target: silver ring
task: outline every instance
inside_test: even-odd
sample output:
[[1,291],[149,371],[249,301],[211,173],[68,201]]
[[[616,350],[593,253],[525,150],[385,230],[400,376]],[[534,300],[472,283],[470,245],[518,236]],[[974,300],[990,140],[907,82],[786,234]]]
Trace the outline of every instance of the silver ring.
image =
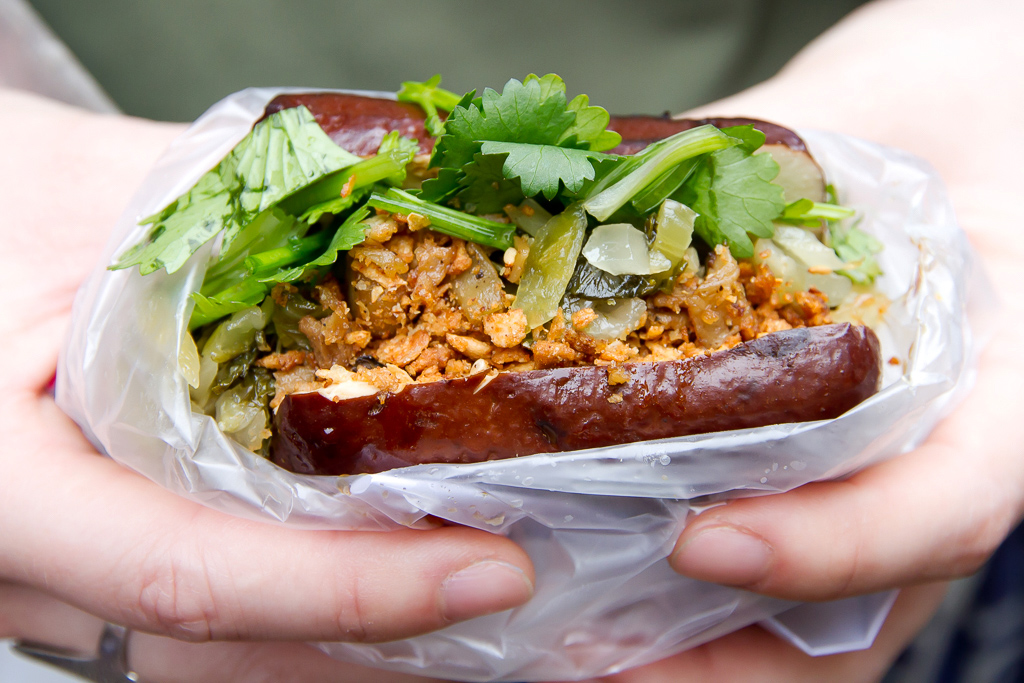
[[106,622],[102,631],[96,654],[85,656],[43,644],[19,641],[15,644],[13,649],[22,654],[83,678],[94,683],[139,683],[140,679],[136,673],[130,670],[127,664],[127,645],[131,629]]

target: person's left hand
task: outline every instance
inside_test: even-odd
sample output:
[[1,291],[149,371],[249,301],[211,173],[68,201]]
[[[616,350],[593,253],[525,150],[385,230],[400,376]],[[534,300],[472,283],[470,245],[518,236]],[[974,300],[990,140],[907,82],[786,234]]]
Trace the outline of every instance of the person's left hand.
[[76,425],[57,408],[49,389],[77,287],[97,264],[110,231],[132,192],[181,127],[116,116],[99,116],[22,93],[0,91],[0,203],[3,225],[0,253],[0,341],[4,354],[0,369],[0,504],[0,638],[17,638],[86,653],[95,652],[104,620],[135,629],[129,641],[129,665],[148,683],[216,683],[407,680],[411,678],[342,664],[303,644],[307,641],[383,641],[419,635],[471,617],[507,610],[528,600],[533,590],[532,564],[521,548],[502,536],[465,528],[373,532],[296,530],[232,517],[177,496],[96,452]]

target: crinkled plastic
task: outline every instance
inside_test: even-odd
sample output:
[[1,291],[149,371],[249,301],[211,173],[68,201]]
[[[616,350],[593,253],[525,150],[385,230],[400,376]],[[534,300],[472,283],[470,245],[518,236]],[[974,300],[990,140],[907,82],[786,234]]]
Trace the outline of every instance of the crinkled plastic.
[[892,592],[821,604],[797,604],[688,579],[672,573],[666,559],[692,507],[741,496],[782,492],[812,481],[844,476],[872,462],[904,452],[921,442],[969,380],[974,345],[967,319],[972,257],[939,178],[929,166],[906,153],[838,135],[809,131],[802,134],[844,202],[864,217],[859,226],[885,242],[879,288],[893,300],[879,333],[886,362],[882,391],[836,420],[793,424],[468,465],[422,465],[382,473],[335,478],[293,475],[226,439],[211,418],[191,412],[186,382],[176,367],[191,293],[203,279],[205,250],[174,275],[105,270],[112,257],[145,235],[136,223],[185,191],[244,135],[277,90],[251,89],[232,95],[209,110],[166,152],[120,220],[104,258],[79,293],[58,376],[57,401],[102,451],[176,493],[228,513],[302,528],[383,530],[426,525],[427,514],[510,537],[528,552],[536,568],[536,597],[522,608],[461,623],[431,634],[385,644],[321,644],[332,657],[382,668],[466,681],[579,679],[646,664],[756,622],[809,653],[824,654],[869,647],[896,595]]

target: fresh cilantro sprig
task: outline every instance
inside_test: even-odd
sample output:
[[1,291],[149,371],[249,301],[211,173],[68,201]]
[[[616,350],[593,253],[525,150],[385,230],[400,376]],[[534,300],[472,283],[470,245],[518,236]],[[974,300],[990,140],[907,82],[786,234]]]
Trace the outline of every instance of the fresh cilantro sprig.
[[111,269],[121,269],[139,265],[143,276],[164,267],[169,274],[178,270],[195,251],[219,234],[223,233],[222,251],[229,250],[234,239],[245,226],[293,192],[330,173],[359,162],[361,158],[346,151],[330,140],[304,106],[276,112],[255,125],[252,131],[213,169],[200,178],[196,185],[157,214],[140,222],[153,225],[146,238],[121,256]]
[[440,88],[441,74],[436,74],[425,82],[408,81],[403,83],[397,95],[398,102],[409,102],[419,105],[427,115],[425,122],[425,128],[433,137],[438,137],[444,134],[444,124],[439,115],[437,110],[452,111],[459,103],[461,98],[453,92]]
[[[488,88],[479,99],[469,92],[450,113],[445,125],[445,133],[437,141],[430,165],[440,168],[438,177],[424,182],[421,198],[441,203],[454,199],[464,208],[478,214],[496,212],[512,200],[539,195],[551,200],[562,192],[571,195],[581,190],[586,182],[595,178],[595,164],[612,157],[601,152],[617,145],[622,137],[606,128],[610,117],[602,108],[590,106],[587,97],[582,95],[569,102],[566,97],[565,84],[557,75],[549,74],[542,77],[531,75],[522,82],[511,78],[500,93]],[[496,190],[501,199],[496,202],[487,200]],[[501,179],[495,178],[499,162]]]

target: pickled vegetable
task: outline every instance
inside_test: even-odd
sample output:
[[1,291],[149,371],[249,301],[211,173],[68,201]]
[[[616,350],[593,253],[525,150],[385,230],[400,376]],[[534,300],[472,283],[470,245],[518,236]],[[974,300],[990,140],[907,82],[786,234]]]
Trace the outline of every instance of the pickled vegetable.
[[582,248],[587,219],[581,205],[575,203],[550,219],[536,239],[530,250],[515,300],[512,307],[522,309],[526,315],[528,326],[532,328],[542,325],[554,317],[572,276],[575,264]]
[[659,253],[668,259],[670,263],[670,270],[674,271],[686,257],[687,251],[692,241],[694,222],[697,216],[696,212],[679,202],[667,198],[662,204],[659,210],[656,221],[656,238],[651,250]]

